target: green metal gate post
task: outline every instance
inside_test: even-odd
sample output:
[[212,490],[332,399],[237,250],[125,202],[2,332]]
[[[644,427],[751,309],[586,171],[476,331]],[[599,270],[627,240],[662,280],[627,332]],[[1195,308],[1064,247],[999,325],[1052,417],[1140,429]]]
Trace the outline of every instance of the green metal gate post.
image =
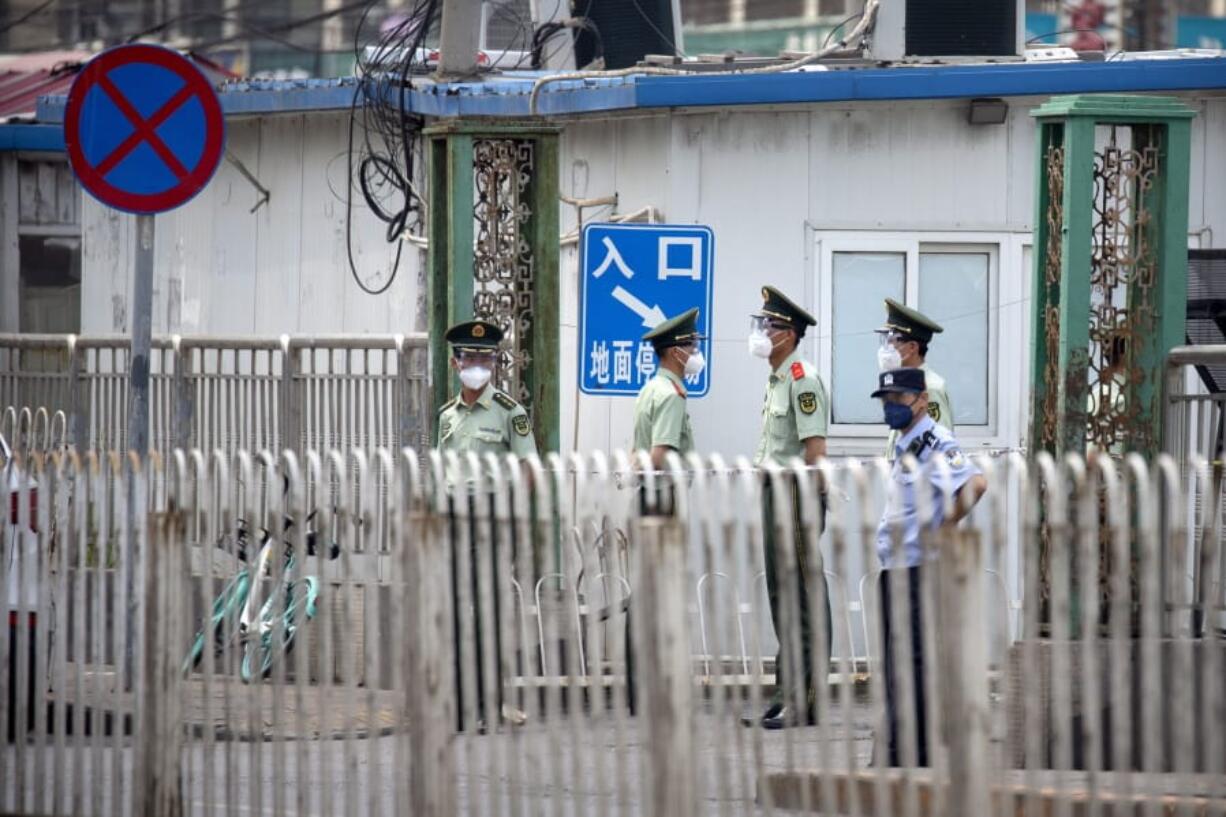
[[476,317],[500,325],[508,333],[497,385],[528,408],[542,453],[559,450],[559,295],[558,135],[561,129],[536,122],[493,122],[481,120],[453,120],[424,129],[428,144],[430,331],[433,406],[441,406],[458,387],[442,337],[448,325]]
[[1033,112],[1039,123],[1035,261],[1032,285],[1032,401],[1029,439],[1032,451],[1046,450],[1053,454],[1084,453],[1089,445],[1113,453],[1137,451],[1151,458],[1159,452],[1163,409],[1160,398],[1165,355],[1185,338],[1190,122],[1196,113],[1176,99],[1150,96],[1085,95],[1055,98]]

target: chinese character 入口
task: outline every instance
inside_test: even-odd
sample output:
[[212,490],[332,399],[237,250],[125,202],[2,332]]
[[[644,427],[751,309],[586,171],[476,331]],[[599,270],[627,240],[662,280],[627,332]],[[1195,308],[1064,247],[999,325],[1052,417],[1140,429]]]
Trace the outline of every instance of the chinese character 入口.
[[615,265],[620,273],[628,279],[633,278],[634,273],[628,266],[610,238],[606,236],[601,240],[607,251],[605,257],[599,266],[593,271],[592,276],[598,279],[607,271],[609,267]]
[[665,280],[670,277],[687,277],[699,282],[702,277],[702,239],[698,237],[673,237],[661,237],[658,242],[658,280]]

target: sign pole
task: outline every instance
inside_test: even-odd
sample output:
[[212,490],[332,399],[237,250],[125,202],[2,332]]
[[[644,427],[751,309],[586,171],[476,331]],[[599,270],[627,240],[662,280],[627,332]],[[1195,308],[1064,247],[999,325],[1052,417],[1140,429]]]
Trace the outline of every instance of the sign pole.
[[[136,215],[137,235],[131,313],[131,339],[129,357],[128,425],[127,432],[128,450],[135,453],[142,467],[147,465],[149,449],[149,399],[152,309],[152,286],[154,258],[154,216],[150,214]],[[134,679],[135,620],[137,603],[135,567],[140,556],[137,532],[139,528],[137,473],[131,472],[128,484],[128,552],[125,559],[125,590],[129,601],[125,616],[124,676],[127,689],[131,690]]]
[[[138,690],[137,727],[145,737],[138,745],[135,783],[143,803],[154,803],[157,810],[182,813],[181,782],[168,780],[149,754],[160,731],[181,729],[179,722],[148,722],[142,712],[156,712],[166,705],[167,689],[142,688],[136,679],[135,654],[138,614],[158,615],[155,599],[137,590],[139,572],[142,587],[159,587],[178,578],[171,562],[159,562],[147,535],[148,469],[150,453],[150,398],[154,228],[154,214],[182,206],[207,185],[224,154],[225,119],[213,84],[192,61],[171,49],[140,43],[115,47],[91,59],[78,74],[69,92],[64,119],[65,150],[81,187],[105,205],[137,215],[134,278],[129,307],[131,334],[127,407],[126,468],[128,483],[123,583],[129,600],[124,615],[125,644],[120,677],[123,690]],[[150,653],[163,648],[154,629],[143,632],[142,653],[147,670]]]
[[149,394],[150,372],[154,235],[154,215],[144,214],[136,216],[137,243],[132,308],[129,386],[129,398],[128,449],[136,452],[143,464],[147,456],[149,448]]

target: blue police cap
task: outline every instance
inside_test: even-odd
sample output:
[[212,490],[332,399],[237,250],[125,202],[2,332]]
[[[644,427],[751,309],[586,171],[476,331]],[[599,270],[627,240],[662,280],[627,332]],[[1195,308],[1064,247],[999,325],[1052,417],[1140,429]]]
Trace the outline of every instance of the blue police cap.
[[902,368],[882,372],[879,376],[879,388],[872,393],[871,397],[878,398],[890,393],[921,393],[926,391],[926,382],[924,370],[917,368]]

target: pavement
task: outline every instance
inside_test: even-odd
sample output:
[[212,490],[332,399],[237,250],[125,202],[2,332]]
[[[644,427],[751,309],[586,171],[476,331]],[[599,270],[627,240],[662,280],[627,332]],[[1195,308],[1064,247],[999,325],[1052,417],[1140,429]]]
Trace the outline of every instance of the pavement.
[[[647,748],[643,718],[616,718],[597,712],[543,719],[538,710],[523,727],[503,726],[490,733],[452,736],[456,773],[457,814],[645,814],[652,760]],[[251,741],[247,735],[196,732],[184,748],[183,782],[185,814],[292,814],[412,814],[407,735],[390,728],[363,734],[348,730],[346,737]],[[771,810],[756,802],[755,767],[767,772],[819,768],[847,768],[849,752],[862,767],[871,754],[871,710],[855,700],[850,722],[837,707],[825,725],[772,732],[739,725],[740,703],[715,704],[706,700],[694,714],[696,785],[700,815],[769,814]],[[129,735],[87,736],[74,748],[71,736],[63,753],[28,743],[20,748],[25,772],[19,775],[15,766],[17,746],[0,749],[0,811],[52,814],[130,814],[131,810],[133,749]],[[25,798],[20,805],[13,800],[20,776]],[[35,802],[35,788],[42,788],[43,801]]]

